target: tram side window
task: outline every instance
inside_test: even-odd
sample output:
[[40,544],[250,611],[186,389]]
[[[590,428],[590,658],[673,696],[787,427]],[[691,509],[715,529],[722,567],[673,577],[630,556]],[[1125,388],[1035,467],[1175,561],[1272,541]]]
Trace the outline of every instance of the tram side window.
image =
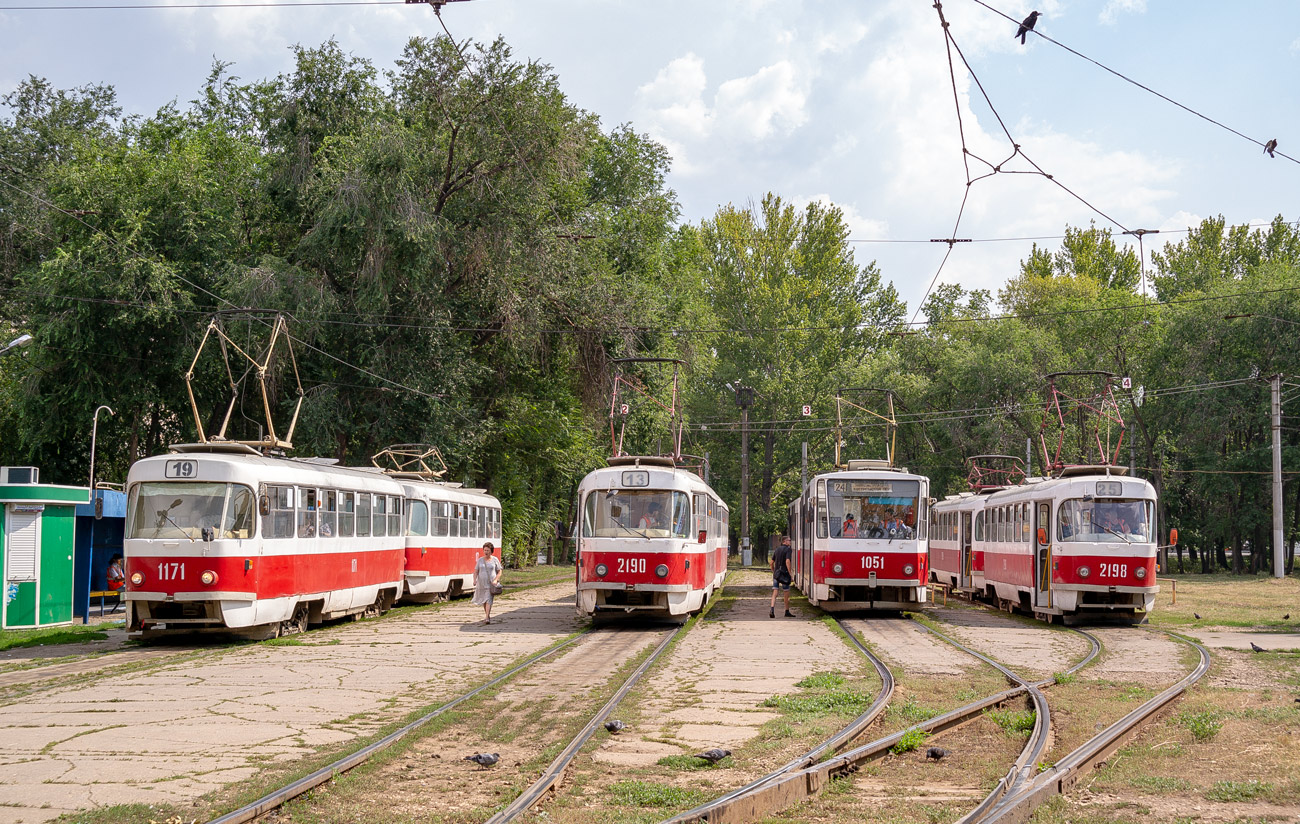
[[407,535],[412,536],[426,536],[428,532],[428,508],[424,501],[411,499],[407,501],[407,509],[409,520]]
[[336,490],[322,490],[322,499],[319,514],[319,523],[318,536],[324,538],[334,537],[337,532],[336,526],[338,494]]
[[450,506],[448,502],[442,501],[431,501],[431,528],[430,535],[437,537],[446,537],[449,533],[448,519]]
[[974,541],[981,542],[984,540],[983,533],[983,511],[975,514],[973,519]]
[[388,501],[388,534],[392,536],[398,536],[402,535],[402,502],[404,499],[398,496],[389,496]]
[[375,495],[372,512],[372,535],[377,537],[386,536],[387,532],[387,496],[381,495]]
[[371,493],[358,493],[357,500],[356,533],[357,537],[367,537],[371,535]]
[[294,532],[295,511],[294,504],[294,488],[286,486],[268,486],[267,491],[271,506],[271,512],[264,526],[264,535],[268,538],[288,538],[293,536]]
[[482,519],[483,507],[474,504],[471,508],[471,528],[474,538],[481,538],[485,536],[482,530]]
[[493,538],[500,540],[502,536],[501,530],[502,526],[502,513],[500,509],[493,509]]
[[338,534],[342,537],[353,537],[355,530],[356,522],[356,500],[357,494],[353,492],[341,492],[340,499],[339,527]]
[[297,533],[299,538],[315,538],[317,531],[317,513],[319,502],[319,495],[318,490],[309,488],[299,488],[298,493],[300,506],[298,510],[297,525]]

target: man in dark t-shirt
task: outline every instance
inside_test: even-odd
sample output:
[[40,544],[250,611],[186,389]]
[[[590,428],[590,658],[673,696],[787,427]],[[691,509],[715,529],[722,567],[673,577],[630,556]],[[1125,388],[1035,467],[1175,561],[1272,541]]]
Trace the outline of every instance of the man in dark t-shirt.
[[784,591],[784,617],[794,617],[793,613],[789,610],[790,590],[792,579],[792,550],[789,537],[785,536],[770,562],[773,573],[773,584],[769,617],[775,619],[775,606],[778,590]]

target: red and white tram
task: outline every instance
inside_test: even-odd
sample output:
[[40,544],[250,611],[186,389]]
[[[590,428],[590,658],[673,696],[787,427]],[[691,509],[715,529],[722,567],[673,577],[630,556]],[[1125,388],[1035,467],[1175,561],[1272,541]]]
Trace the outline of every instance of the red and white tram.
[[946,498],[932,507],[929,540],[931,579],[959,591],[982,592],[984,583],[984,554],[982,545],[977,549],[973,542],[973,525],[985,505],[983,498],[987,493],[964,492]]
[[576,582],[578,615],[597,618],[631,614],[653,616],[686,616],[700,610],[723,581],[726,573],[729,511],[719,497],[697,474],[678,467],[672,457],[623,456],[609,459],[609,466],[589,473],[579,485],[580,525],[578,536]]
[[473,573],[482,545],[489,540],[500,551],[502,530],[501,509],[499,500],[480,489],[465,489],[455,484],[398,477],[407,509],[405,559],[405,601],[428,603],[445,599],[473,590]]
[[[983,556],[983,580],[972,584],[984,597],[1008,609],[1018,609],[1049,621],[1057,617],[1069,623],[1102,616],[1115,616],[1137,623],[1143,621],[1152,608],[1159,589],[1156,580],[1155,489],[1146,480],[1105,472],[1105,467],[1074,467],[1053,479],[1035,479],[981,496],[950,498],[935,505],[935,519],[941,526],[968,511],[972,514],[972,552]],[[973,498],[978,509],[965,508]]]
[[927,538],[929,478],[892,467],[888,461],[849,460],[847,469],[817,475],[810,479],[801,497],[789,505],[790,531],[795,552],[795,583],[811,603],[829,611],[861,609],[909,609],[926,602],[928,574]]
[[400,480],[371,468],[346,468],[320,461],[265,457],[249,446],[227,443],[175,446],[170,454],[143,459],[132,466],[128,478],[128,511],[124,545],[128,633],[135,637],[206,631],[261,637],[300,630],[320,621],[388,610],[413,580],[415,598],[430,600],[464,582],[463,551],[500,532],[499,507],[491,496],[438,483]]

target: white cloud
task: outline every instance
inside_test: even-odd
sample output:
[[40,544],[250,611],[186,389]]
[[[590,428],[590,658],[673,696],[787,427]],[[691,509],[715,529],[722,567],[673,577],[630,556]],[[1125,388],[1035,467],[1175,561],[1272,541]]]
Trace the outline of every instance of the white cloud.
[[786,135],[806,122],[807,76],[797,70],[790,61],[782,61],[774,65],[767,66],[750,76],[726,81],[717,91],[715,112],[719,129],[736,136],[756,141],[766,139],[776,135]]
[[1146,12],[1146,0],[1109,0],[1099,15],[1099,21],[1105,25],[1114,25],[1121,14],[1132,13],[1141,14]]

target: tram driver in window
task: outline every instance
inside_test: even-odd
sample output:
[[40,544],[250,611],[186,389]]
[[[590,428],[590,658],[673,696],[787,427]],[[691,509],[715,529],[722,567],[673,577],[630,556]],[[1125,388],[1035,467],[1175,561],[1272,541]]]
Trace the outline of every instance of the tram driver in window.
[[653,501],[648,504],[647,510],[640,520],[638,525],[640,529],[645,530],[662,528],[662,506],[658,501]]
[[842,530],[842,537],[847,538],[858,538],[858,530],[857,523],[852,513],[850,513],[846,515]]

